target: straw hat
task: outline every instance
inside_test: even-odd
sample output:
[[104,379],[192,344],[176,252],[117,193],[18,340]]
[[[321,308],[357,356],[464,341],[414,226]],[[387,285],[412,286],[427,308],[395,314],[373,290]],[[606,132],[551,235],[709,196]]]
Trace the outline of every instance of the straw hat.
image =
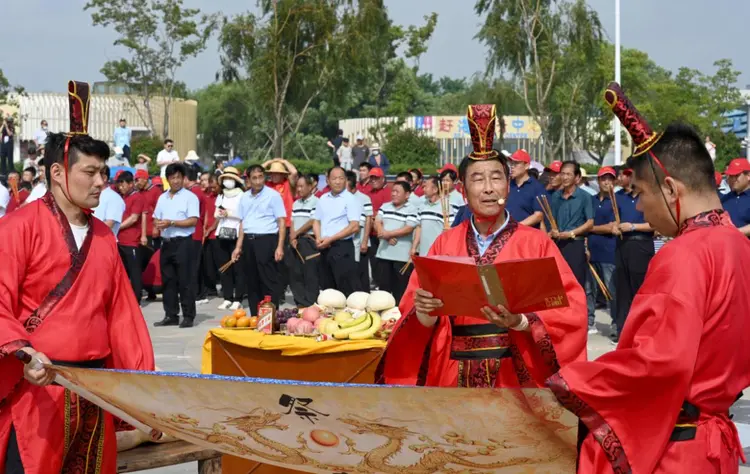
[[223,173],[219,176],[219,180],[222,181],[225,179],[232,179],[236,181],[240,185],[244,186],[244,182],[241,177],[240,172],[234,167],[226,167],[223,171]]
[[200,159],[196,152],[194,150],[190,150],[187,154],[184,159],[184,161],[188,162],[189,161],[200,161]]
[[138,159],[143,158],[147,164],[148,163],[152,161],[151,160],[150,157],[144,154],[139,154],[137,157]]
[[271,164],[271,165],[267,171],[268,173],[272,173],[289,174],[289,171],[288,171],[283,163],[276,161],[272,163]]

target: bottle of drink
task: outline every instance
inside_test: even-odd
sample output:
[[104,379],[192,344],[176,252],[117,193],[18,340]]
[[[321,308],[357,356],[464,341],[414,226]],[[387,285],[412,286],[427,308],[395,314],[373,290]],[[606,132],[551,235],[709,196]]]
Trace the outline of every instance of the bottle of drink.
[[263,300],[258,307],[258,320],[257,331],[269,334],[273,334],[274,329],[276,326],[276,307],[272,301],[270,296],[265,296]]

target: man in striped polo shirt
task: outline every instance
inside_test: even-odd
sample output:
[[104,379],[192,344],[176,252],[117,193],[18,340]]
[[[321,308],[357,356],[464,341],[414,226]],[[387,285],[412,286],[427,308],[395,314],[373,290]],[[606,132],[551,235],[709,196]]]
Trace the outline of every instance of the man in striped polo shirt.
[[416,209],[407,203],[410,192],[410,185],[406,182],[395,182],[391,191],[391,202],[383,204],[379,211],[375,221],[375,229],[380,240],[378,250],[376,255],[381,273],[379,280],[380,289],[392,293],[397,302],[401,299],[408,283],[413,266],[402,272],[406,263],[409,259],[412,246],[412,235],[417,223]]
[[411,256],[417,254],[421,256],[426,256],[430,248],[439,235],[447,228],[450,228],[455,216],[455,212],[449,204],[445,210],[439,193],[439,179],[433,176],[426,179],[423,186],[425,202],[419,210],[417,214],[417,225],[414,235],[411,252]]
[[369,260],[367,253],[369,246],[369,238],[372,228],[373,207],[371,198],[366,194],[358,190],[357,185],[357,175],[352,171],[347,171],[346,175],[347,179],[347,190],[354,195],[362,206],[362,212],[359,223],[360,227],[360,231],[353,236],[354,253],[357,264],[357,280],[355,283],[355,291],[370,292],[370,279]]
[[316,302],[319,291],[319,257],[307,258],[319,253],[316,247],[312,227],[313,223],[312,219],[319,199],[313,194],[315,189],[313,180],[307,175],[299,175],[296,184],[296,192],[299,197],[292,205],[290,233],[289,239],[290,245],[294,250],[288,253],[287,257],[290,264],[291,276],[290,285],[295,302],[298,306],[306,307],[312,305]]

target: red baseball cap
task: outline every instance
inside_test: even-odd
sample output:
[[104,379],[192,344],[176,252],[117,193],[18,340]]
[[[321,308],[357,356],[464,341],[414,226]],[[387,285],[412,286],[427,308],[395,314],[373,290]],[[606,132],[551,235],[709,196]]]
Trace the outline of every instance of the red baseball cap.
[[114,179],[116,180],[121,176],[124,171],[125,170],[119,170],[115,175]]
[[370,177],[383,177],[385,176],[383,171],[381,168],[377,168],[377,167],[371,169],[368,175]]
[[527,164],[531,162],[531,158],[527,151],[523,149],[519,149],[510,156],[510,159],[513,161],[522,162]]
[[617,174],[613,167],[605,166],[600,169],[597,174],[597,177],[601,177],[607,175],[611,175],[616,178]]
[[556,173],[560,173],[563,164],[562,161],[553,161],[553,162],[548,165],[550,166],[545,167],[545,170],[549,170]]
[[750,171],[750,162],[745,158],[738,158],[731,161],[724,172],[728,176],[736,176],[744,172]]
[[148,179],[149,177],[149,175],[147,171],[142,169],[138,169],[140,170],[137,170],[134,177],[136,178],[134,179]]
[[720,186],[723,178],[721,173],[717,171],[715,171],[714,175],[715,179],[715,183],[717,187]]
[[452,171],[458,174],[458,170],[454,164],[450,163],[437,170],[439,174],[441,174],[445,171]]

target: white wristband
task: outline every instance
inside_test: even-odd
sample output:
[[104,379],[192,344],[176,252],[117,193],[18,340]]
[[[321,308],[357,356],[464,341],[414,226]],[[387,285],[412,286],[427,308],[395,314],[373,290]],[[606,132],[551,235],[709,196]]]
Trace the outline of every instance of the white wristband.
[[521,332],[526,331],[529,327],[529,323],[528,319],[525,314],[521,314],[521,321],[515,326],[510,328],[510,329]]

